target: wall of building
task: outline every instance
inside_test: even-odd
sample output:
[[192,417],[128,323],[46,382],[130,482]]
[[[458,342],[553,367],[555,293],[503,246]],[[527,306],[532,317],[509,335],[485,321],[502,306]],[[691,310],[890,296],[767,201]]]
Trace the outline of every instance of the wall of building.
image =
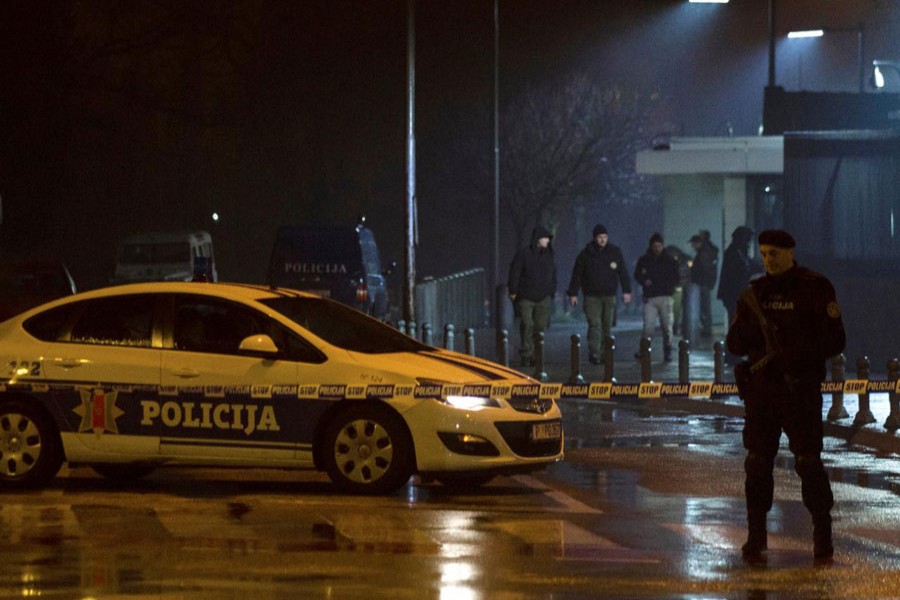
[[[688,240],[701,229],[710,230],[712,242],[719,247],[719,257],[720,263],[725,244],[724,229],[723,176],[719,175],[672,175],[661,177],[663,189],[664,223],[663,234],[667,245],[676,245],[693,258],[694,252]],[[720,301],[715,300],[715,289],[713,295],[713,323],[716,335],[724,336],[725,312]]]

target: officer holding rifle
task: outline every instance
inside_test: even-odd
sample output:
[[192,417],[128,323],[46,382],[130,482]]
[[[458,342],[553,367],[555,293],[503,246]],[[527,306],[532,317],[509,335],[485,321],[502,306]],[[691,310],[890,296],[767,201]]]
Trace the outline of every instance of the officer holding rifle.
[[825,361],[845,349],[845,334],[833,286],[824,276],[796,264],[794,257],[795,239],[784,230],[768,230],[759,233],[758,240],[766,275],[754,281],[741,294],[727,337],[727,347],[733,354],[749,357],[734,370],[745,406],[744,446],[747,450],[745,462],[745,492],[748,522],[748,538],[741,551],[746,561],[762,561],[767,547],[766,516],[772,506],[774,489],[773,470],[782,431],[788,435],[789,447],[795,458],[795,469],[801,480],[803,503],[812,515],[814,530],[814,557],[817,562],[830,561],[833,555],[831,510],[833,506],[833,496],[828,476],[821,459],[823,436],[821,385],[826,376]]

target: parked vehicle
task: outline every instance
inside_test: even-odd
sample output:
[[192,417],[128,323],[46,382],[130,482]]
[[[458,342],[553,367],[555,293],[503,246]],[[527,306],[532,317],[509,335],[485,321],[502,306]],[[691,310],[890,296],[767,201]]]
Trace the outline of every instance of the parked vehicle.
[[158,281],[189,281],[198,276],[197,272],[202,270],[201,276],[210,281],[218,281],[214,258],[212,237],[207,231],[197,231],[143,233],[133,235],[125,239],[119,248],[115,270],[111,283],[116,284],[120,283]]
[[307,291],[336,300],[363,312],[384,320],[389,316],[389,298],[386,277],[393,271],[393,265],[384,270],[374,233],[362,224],[354,226],[283,226],[277,232],[266,280],[269,285]]
[[5,385],[0,386],[0,489],[40,486],[51,481],[63,463],[91,465],[99,474],[113,478],[136,478],[168,465],[298,468],[323,469],[341,490],[356,493],[385,493],[398,489],[415,473],[452,485],[479,486],[498,474],[534,471],[563,458],[561,414],[555,400],[540,395],[540,383],[518,372],[485,360],[422,344],[386,324],[336,302],[294,290],[249,285],[188,282],[121,285],[83,293],[38,307],[0,324],[0,360]]
[[66,265],[60,261],[43,259],[10,259],[0,262],[0,322],[25,310],[55,299],[76,293],[76,285]]

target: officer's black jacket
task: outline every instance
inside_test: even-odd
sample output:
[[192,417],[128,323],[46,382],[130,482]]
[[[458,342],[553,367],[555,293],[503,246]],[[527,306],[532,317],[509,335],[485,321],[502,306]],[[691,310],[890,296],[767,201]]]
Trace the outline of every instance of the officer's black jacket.
[[781,275],[768,275],[754,281],[739,297],[734,321],[730,326],[726,341],[729,351],[737,355],[747,355],[752,364],[767,355],[765,338],[758,319],[749,305],[747,293],[754,293],[774,335],[777,355],[765,372],[770,375],[776,370],[802,380],[824,380],[826,372],[825,360],[844,351],[846,337],[833,286],[825,276],[796,265]]
[[[665,249],[658,256],[649,249],[638,261],[634,273],[634,279],[643,286],[643,299],[662,296],[672,296],[679,282],[678,263]],[[647,281],[652,282],[649,286]]]
[[622,251],[618,246],[608,243],[602,248],[593,241],[587,244],[576,258],[567,292],[567,296],[576,296],[580,288],[585,296],[611,296],[616,294],[618,286],[621,285],[623,293],[630,294],[632,290]]

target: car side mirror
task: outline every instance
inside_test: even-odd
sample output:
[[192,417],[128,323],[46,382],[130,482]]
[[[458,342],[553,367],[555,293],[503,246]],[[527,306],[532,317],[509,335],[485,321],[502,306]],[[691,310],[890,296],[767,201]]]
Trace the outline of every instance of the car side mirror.
[[263,334],[259,334],[249,336],[243,339],[239,345],[239,351],[244,353],[269,356],[278,354],[279,350],[270,336]]

